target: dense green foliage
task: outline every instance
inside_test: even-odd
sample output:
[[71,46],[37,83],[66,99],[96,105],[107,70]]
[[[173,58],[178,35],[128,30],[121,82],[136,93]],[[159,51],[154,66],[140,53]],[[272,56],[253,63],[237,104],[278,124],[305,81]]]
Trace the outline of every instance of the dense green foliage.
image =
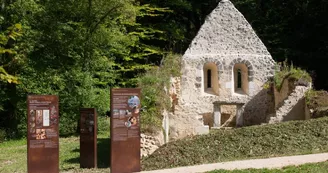
[[172,13],[166,13],[156,19],[146,18],[139,22],[150,27],[165,31],[163,37],[167,38],[167,39],[154,42],[151,43],[165,49],[179,54],[183,54],[188,47],[194,37],[203,23],[207,15],[215,8],[219,1],[215,0],[207,0],[203,1],[195,0],[168,0],[164,1],[160,0],[142,0],[140,4],[150,4],[156,7],[167,7],[173,11]]
[[319,119],[315,119],[304,121],[296,121],[278,124],[246,127],[230,130],[220,130],[207,135],[196,136],[188,139],[184,139],[166,144],[158,149],[150,156],[143,160],[143,169],[148,170],[201,164],[252,158],[280,156],[285,155],[305,154],[319,152],[324,152],[328,151],[328,129],[327,125],[328,121],[327,117]]
[[[151,55],[162,55],[161,49],[141,42],[146,38],[159,31],[147,29],[136,22],[137,19],[167,11],[163,9],[137,5],[134,0],[84,0],[80,1],[70,0],[47,1],[25,0],[23,1],[3,1],[0,14],[0,28],[6,28],[16,23],[20,23],[22,27],[22,35],[17,39],[13,32],[8,33],[7,31],[0,35],[2,40],[1,45],[2,50],[0,62],[0,75],[7,75],[0,83],[0,127],[8,132],[9,137],[18,137],[25,134],[26,124],[26,95],[31,94],[57,94],[60,99],[60,131],[61,135],[74,133],[77,129],[78,112],[80,107],[95,107],[100,115],[104,115],[109,109],[109,87],[124,86],[135,86],[137,82],[133,79],[157,62],[147,57]],[[19,79],[19,84],[11,83],[9,74],[15,75]],[[10,41],[2,39],[9,37]]]
[[7,45],[11,43],[8,42],[15,40],[16,40],[17,37],[21,36],[20,31],[21,33],[21,26],[20,24],[16,24],[16,25],[10,27],[5,31],[1,33],[0,34],[0,57],[1,55],[0,64],[1,64],[0,69],[0,81],[4,82],[13,83],[18,83],[17,77],[16,77],[12,75],[8,74],[4,68],[4,66],[9,66],[10,60],[13,55],[13,54],[17,53],[11,47],[7,48]]
[[[171,53],[183,54],[203,23],[206,17],[218,4],[218,0],[169,0],[165,1],[157,0],[63,0],[50,1],[28,0],[0,0],[0,129],[6,130],[9,137],[17,137],[25,135],[26,123],[26,95],[31,94],[57,94],[60,98],[61,134],[73,134],[77,129],[78,107],[96,107],[99,114],[103,116],[109,109],[109,87],[135,87],[140,84],[147,88],[152,88],[150,84],[146,86],[147,77],[143,78],[139,76],[150,69],[149,75],[154,72],[153,67],[161,64],[162,57]],[[328,82],[326,75],[326,69],[323,65],[327,56],[327,35],[328,19],[326,21],[328,1],[320,1],[294,0],[289,1],[277,0],[231,0],[235,5],[245,16],[268,48],[275,60],[280,61],[287,59],[295,65],[310,71],[314,78],[314,83],[317,89],[328,89]],[[149,115],[161,111],[163,107],[158,102],[163,95],[150,95],[157,92],[150,89],[143,89],[144,95],[152,99],[144,101],[148,111],[143,122],[159,122],[151,119]]]
[[170,81],[171,77],[180,76],[181,55],[172,55],[170,54],[163,58],[162,63],[160,67],[156,67],[150,70],[139,78],[139,87],[142,88],[142,104],[144,108],[141,118],[141,129],[143,133],[153,133],[157,132],[161,129],[162,121],[162,114],[164,110],[170,111],[171,105],[171,98],[167,90],[170,88]]

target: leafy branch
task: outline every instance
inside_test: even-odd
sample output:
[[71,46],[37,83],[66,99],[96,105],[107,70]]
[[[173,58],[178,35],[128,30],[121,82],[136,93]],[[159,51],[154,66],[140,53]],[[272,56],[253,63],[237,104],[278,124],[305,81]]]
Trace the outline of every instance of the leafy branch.
[[0,34],[0,53],[1,59],[0,63],[2,64],[0,67],[0,81],[11,83],[18,83],[18,78],[15,76],[8,74],[5,69],[3,60],[5,59],[4,57],[9,54],[10,55],[16,54],[15,50],[14,50],[11,48],[5,48],[10,46],[9,45],[10,40],[11,40],[15,41],[17,37],[21,36],[22,27],[21,24],[15,24],[15,25],[8,28],[5,32],[1,33]]

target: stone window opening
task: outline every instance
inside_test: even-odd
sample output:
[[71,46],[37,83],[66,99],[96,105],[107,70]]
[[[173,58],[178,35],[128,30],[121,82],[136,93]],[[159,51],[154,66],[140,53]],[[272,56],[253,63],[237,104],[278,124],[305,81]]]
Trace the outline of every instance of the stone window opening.
[[217,67],[215,63],[206,63],[203,68],[203,82],[204,92],[210,94],[218,95],[219,90],[219,86],[218,71]]
[[223,102],[214,102],[213,124],[213,127],[214,129],[227,127],[239,127],[243,126],[244,123],[242,122],[244,121],[243,114],[243,103]]
[[246,95],[250,94],[249,93],[249,86],[248,73],[248,69],[246,65],[244,64],[238,63],[240,64],[235,64],[233,70],[233,77],[234,89],[234,93]]
[[237,71],[237,88],[240,89],[242,88],[242,82],[241,75],[242,77],[241,72],[241,71],[239,68]]
[[210,69],[208,69],[207,72],[207,88],[212,88],[212,84],[211,80],[212,76],[212,73]]

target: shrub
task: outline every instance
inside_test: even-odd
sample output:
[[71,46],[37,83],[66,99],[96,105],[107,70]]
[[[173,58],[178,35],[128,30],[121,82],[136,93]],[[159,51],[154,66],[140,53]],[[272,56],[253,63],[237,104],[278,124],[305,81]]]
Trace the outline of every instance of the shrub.
[[108,134],[110,131],[110,119],[104,116],[98,116],[98,122],[97,120],[98,130],[98,134]]
[[323,90],[315,91],[317,90],[308,90],[306,93],[306,102],[308,107],[314,109],[320,107],[327,107],[328,105],[328,92]]
[[306,92],[306,103],[308,108],[311,109],[312,109],[311,114],[311,118],[316,118],[326,116],[328,116],[328,92],[323,90],[316,91],[314,90],[310,90]]
[[293,80],[301,82],[312,82],[312,79],[310,75],[304,70],[298,67],[294,67],[291,63],[290,67],[287,63],[287,61],[283,61],[285,62],[280,63],[276,66],[276,70],[275,75],[273,79],[274,84],[277,89],[280,90],[282,86],[284,80]]
[[141,131],[144,133],[152,133],[157,132],[161,130],[162,116],[162,112],[164,109],[169,110],[171,105],[170,100],[170,95],[164,90],[169,88],[170,80],[171,76],[179,76],[180,74],[181,64],[180,59],[180,55],[169,54],[164,58],[160,67],[155,67],[150,70],[143,75],[138,78],[139,82],[139,86],[142,90],[142,105],[144,108],[141,118],[142,123],[141,124]]

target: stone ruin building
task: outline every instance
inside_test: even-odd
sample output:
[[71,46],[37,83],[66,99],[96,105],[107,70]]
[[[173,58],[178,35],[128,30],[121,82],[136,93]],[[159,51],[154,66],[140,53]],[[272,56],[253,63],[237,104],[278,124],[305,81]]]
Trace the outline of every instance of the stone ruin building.
[[[299,88],[295,91],[295,86],[291,87],[288,83],[284,84],[282,90],[278,91],[269,87],[263,87],[269,78],[273,77],[275,69],[275,63],[267,49],[244,17],[234,6],[229,0],[222,0],[207,18],[182,58],[182,75],[178,78],[172,78],[172,85],[170,91],[174,108],[174,112],[164,112],[163,126],[166,134],[166,138],[175,139],[196,134],[204,134],[208,133],[210,128],[235,127],[277,122],[284,121],[285,117],[302,98],[307,88]],[[302,96],[295,96],[293,103],[285,105],[282,103],[294,92]],[[304,119],[304,112],[301,111],[301,117],[289,116],[289,120],[296,119]],[[298,110],[304,110],[305,103],[298,105]]]

